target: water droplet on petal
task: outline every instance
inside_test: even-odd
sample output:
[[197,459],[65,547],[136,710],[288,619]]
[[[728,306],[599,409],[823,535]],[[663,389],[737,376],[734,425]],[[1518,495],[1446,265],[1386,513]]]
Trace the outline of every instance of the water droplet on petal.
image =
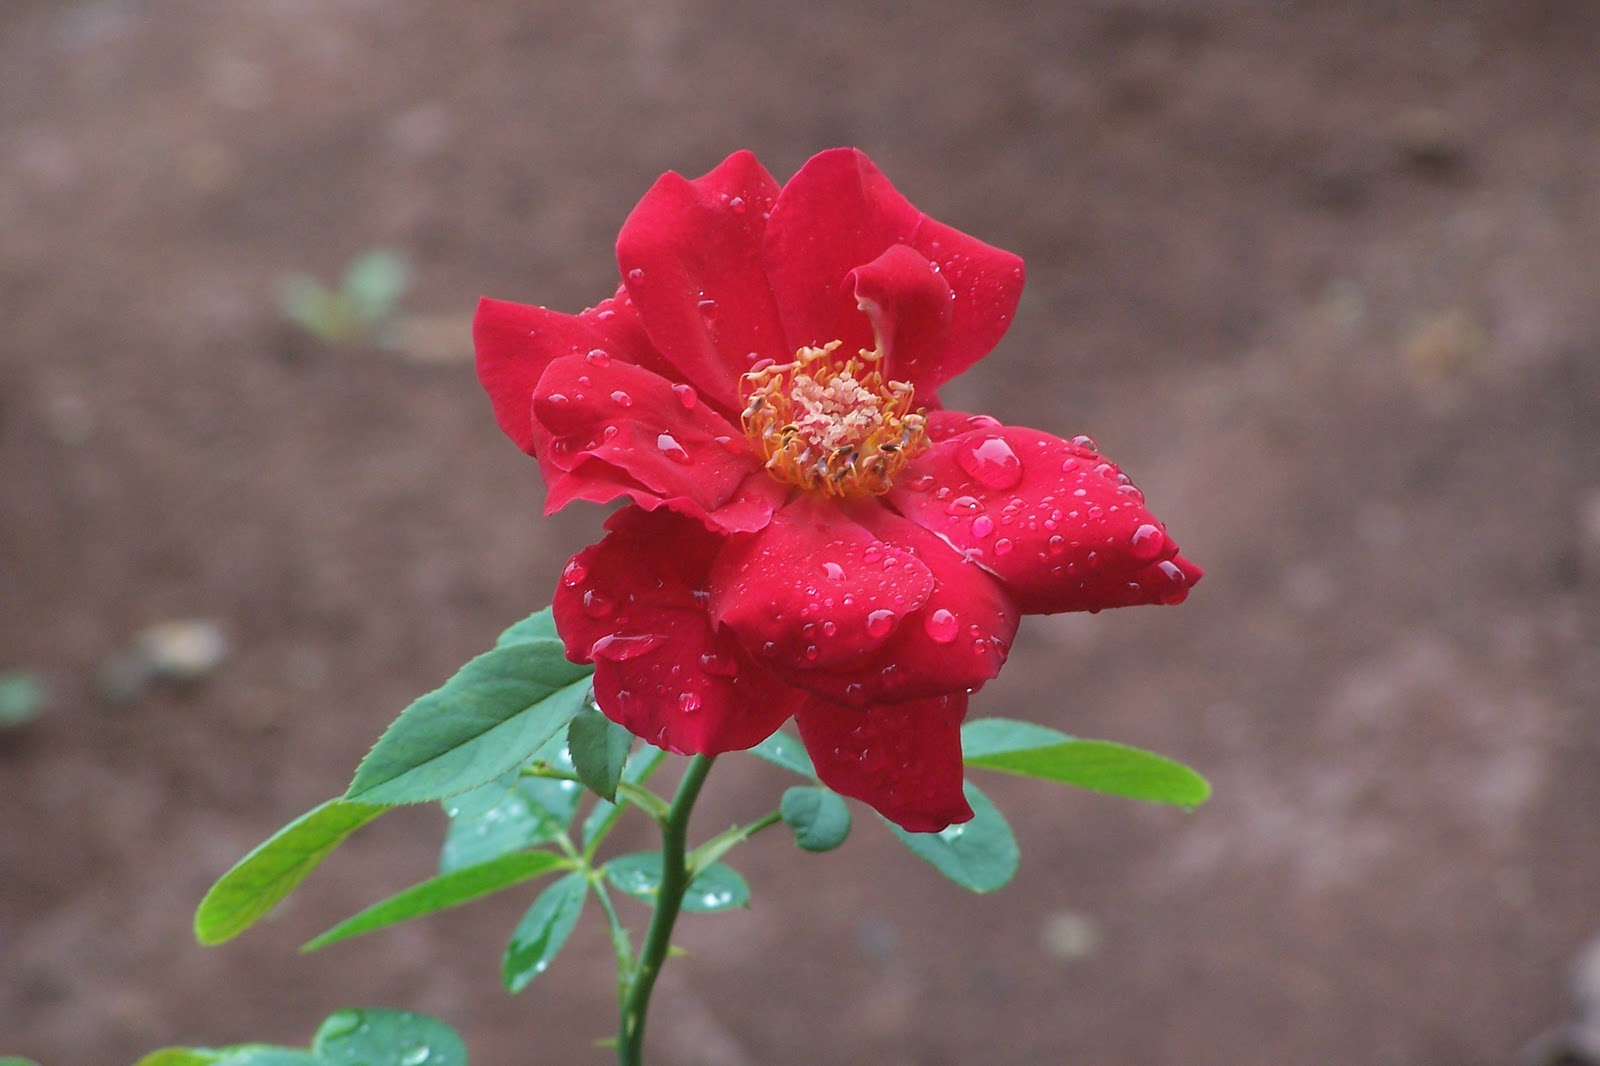
[[619,406],[626,408],[631,407],[634,402],[632,397],[626,392],[618,389],[610,394],[610,399]]
[[956,515],[973,514],[983,509],[980,501],[974,497],[964,495],[951,500],[945,507],[949,514]]
[[708,675],[723,677],[734,677],[738,672],[738,664],[733,658],[713,651],[702,653],[699,658],[702,666]]
[[658,434],[657,447],[659,451],[672,461],[682,464],[690,463],[691,459],[686,449],[669,433]]
[[908,490],[918,492],[925,492],[933,486],[936,480],[934,476],[930,474],[925,474],[917,477],[906,483],[905,486]]
[[866,616],[866,628],[869,635],[875,638],[882,638],[888,635],[894,627],[896,617],[892,611],[885,609],[879,609],[871,612]]
[[925,630],[930,638],[937,643],[946,644],[956,639],[959,629],[959,622],[955,615],[947,609],[941,608],[930,613],[924,621]]
[[583,594],[582,603],[586,614],[596,619],[608,617],[614,611],[614,602],[608,597],[594,589],[590,589]]
[[1091,437],[1087,435],[1079,435],[1072,438],[1070,443],[1079,447],[1092,451],[1098,451],[1095,440]]
[[1165,547],[1166,537],[1160,527],[1147,523],[1139,526],[1131,535],[1131,550],[1135,558],[1148,560],[1157,557]]
[[590,349],[585,358],[588,363],[597,367],[606,367],[610,362],[610,354],[605,350],[600,348]]
[[844,580],[846,573],[843,567],[838,563],[829,561],[823,563],[823,567],[826,574],[829,579],[835,581],[840,581]]
[[1009,539],[1005,538],[1001,538],[995,542],[993,550],[996,556],[1002,556],[1010,552],[1014,546],[1013,542]]
[[1005,438],[998,436],[992,436],[962,448],[957,452],[957,464],[968,474],[989,488],[1003,490],[1012,488],[1021,480],[1022,472],[1021,462]]
[[746,207],[745,202],[742,197],[734,196],[728,202],[729,209],[736,214],[740,214],[744,213]]
[[562,573],[561,580],[564,587],[571,588],[575,587],[583,581],[588,572],[586,566],[575,558],[567,564]]
[[1050,553],[1054,555],[1059,555],[1065,552],[1067,545],[1066,539],[1059,535],[1056,535],[1049,538],[1047,542],[1047,547]]
[[631,283],[636,285],[642,283],[644,279],[644,272],[642,268],[632,268],[627,273],[627,280]]
[[654,650],[664,641],[662,637],[650,634],[636,635],[609,634],[594,642],[590,649],[590,657],[595,658],[602,658],[612,661],[626,661],[638,657]]
[[994,525],[993,521],[986,515],[980,514],[973,519],[971,524],[972,532],[975,537],[982,538],[986,537],[993,531]]
[[688,384],[680,383],[672,385],[672,390],[681,405],[686,409],[692,409],[697,405],[698,395],[695,389]]
[[563,406],[569,403],[569,399],[565,394],[559,393],[552,393],[545,397],[547,403],[557,406]]
[[678,702],[680,710],[684,713],[693,713],[699,711],[702,706],[702,698],[699,694],[692,692],[685,692],[680,695]]

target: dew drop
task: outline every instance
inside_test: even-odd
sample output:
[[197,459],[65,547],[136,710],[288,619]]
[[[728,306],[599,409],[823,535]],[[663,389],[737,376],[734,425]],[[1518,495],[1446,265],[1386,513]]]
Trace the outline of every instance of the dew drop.
[[836,581],[840,581],[844,580],[846,573],[843,567],[838,563],[830,561],[822,563],[826,576],[831,580]]
[[609,634],[596,641],[590,648],[590,656],[619,662],[636,658],[654,650],[662,643],[663,638],[651,634],[626,636],[619,634]]
[[627,273],[627,280],[634,285],[642,284],[645,275],[642,268],[632,268]]
[[599,348],[589,350],[585,357],[586,362],[597,367],[604,367],[610,364],[610,355],[606,350]]
[[728,206],[731,211],[737,214],[741,214],[745,211],[746,205],[744,199],[738,196],[734,196],[728,202]]
[[1066,551],[1067,545],[1066,539],[1059,535],[1056,535],[1049,538],[1047,545],[1048,551],[1053,555],[1061,555]]
[[596,316],[597,320],[604,321],[608,321],[614,318],[617,312],[614,309],[608,308],[597,312]]
[[569,399],[565,394],[559,393],[551,393],[545,398],[548,403],[555,406],[563,406],[569,403]]
[[431,1056],[431,1048],[425,1044],[420,1044],[402,1050],[399,1060],[400,1066],[423,1066]]
[[946,507],[947,513],[954,515],[974,514],[982,509],[982,505],[979,500],[974,497],[964,495],[950,500]]
[[935,484],[935,477],[930,474],[925,474],[917,477],[906,483],[905,487],[910,491],[921,492],[926,492]]
[[574,557],[563,569],[561,579],[562,585],[568,588],[574,588],[583,581],[588,573],[586,566]]
[[713,651],[702,653],[699,658],[701,665],[708,675],[723,677],[734,677],[738,672],[738,663],[731,657]]
[[1010,539],[1006,538],[1001,538],[995,542],[993,549],[995,556],[1002,556],[1007,554],[1013,549],[1014,545]]
[[626,408],[633,406],[634,400],[627,392],[620,390],[610,393],[610,399],[619,406]]
[[716,300],[708,298],[701,298],[697,304],[698,308],[702,315],[710,316],[716,307]]
[[610,616],[614,610],[614,602],[608,597],[594,589],[590,589],[583,594],[582,601],[583,608],[586,614],[593,618],[600,619]]
[[672,390],[681,405],[686,409],[692,409],[697,405],[698,395],[695,389],[687,384],[679,383],[672,386]]
[[837,625],[830,620],[824,620],[821,624],[821,631],[825,637],[832,637],[836,635],[837,631]]
[[955,615],[947,609],[941,608],[929,613],[924,622],[925,629],[929,637],[937,643],[948,644],[958,636],[959,623]]
[[895,616],[892,611],[885,609],[880,609],[870,612],[866,617],[866,629],[869,635],[875,638],[882,638],[887,636],[893,629],[895,622]]
[[1072,438],[1070,443],[1076,446],[1092,451],[1098,451],[1095,440],[1091,437],[1087,435],[1079,435]]
[[1022,475],[1021,462],[1005,438],[998,436],[990,436],[970,446],[964,447],[957,453],[957,464],[969,475],[990,488],[998,490],[1010,489],[1019,483]]
[[1133,533],[1131,539],[1132,553],[1136,558],[1146,560],[1153,559],[1161,553],[1165,546],[1166,537],[1160,528],[1147,522],[1139,526]]
[[994,530],[994,522],[986,515],[981,514],[973,518],[971,526],[972,533],[975,537],[982,538],[987,537]]
[[691,462],[689,454],[685,448],[669,433],[662,433],[658,435],[656,444],[659,451],[669,459],[680,464],[687,464]]
[[678,703],[680,710],[684,713],[693,713],[699,711],[703,705],[702,698],[699,694],[692,692],[684,692],[679,697]]

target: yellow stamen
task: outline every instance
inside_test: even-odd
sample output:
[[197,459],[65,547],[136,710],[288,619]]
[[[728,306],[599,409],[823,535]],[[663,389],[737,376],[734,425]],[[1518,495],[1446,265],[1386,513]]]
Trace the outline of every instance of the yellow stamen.
[[856,356],[840,362],[834,354],[842,342],[836,340],[822,347],[801,347],[792,363],[770,365],[744,375],[743,388],[747,403],[741,418],[747,436],[765,458],[766,469],[778,480],[832,497],[857,497],[884,494],[907,462],[927,446],[924,410],[911,408],[915,391],[909,382],[883,380],[880,351],[863,349]]

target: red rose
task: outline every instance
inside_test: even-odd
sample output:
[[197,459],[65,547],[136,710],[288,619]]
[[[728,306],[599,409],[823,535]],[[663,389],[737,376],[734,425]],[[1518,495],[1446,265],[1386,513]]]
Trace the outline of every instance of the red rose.
[[855,149],[817,154],[781,189],[750,152],[737,153],[698,181],[666,173],[627,218],[617,243],[622,283],[614,297],[578,315],[484,299],[474,325],[479,372],[503,430],[541,464],[550,512],[573,500],[631,500],[605,524],[611,533],[570,560],[554,598],[555,622],[573,660],[595,663],[595,699],[608,716],[652,743],[679,753],[715,753],[754,746],[793,716],[823,782],[915,832],[968,820],[958,731],[971,693],[1000,671],[1021,615],[1181,601],[1200,575],[1144,506],[1142,494],[1083,437],[1068,440],[939,407],[937,388],[985,355],[1008,327],[1023,285],[1022,261],[921,214]]

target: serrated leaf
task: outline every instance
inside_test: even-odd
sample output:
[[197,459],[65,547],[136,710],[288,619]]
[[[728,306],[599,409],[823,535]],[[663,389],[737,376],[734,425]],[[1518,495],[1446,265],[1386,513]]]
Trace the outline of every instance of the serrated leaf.
[[[704,913],[748,906],[750,895],[748,885],[736,871],[722,863],[713,863],[700,871],[691,882],[685,893],[682,906],[685,911]],[[637,852],[617,857],[602,867],[607,879],[619,891],[653,904],[660,891],[662,870],[661,852]]]
[[487,862],[432,877],[369,907],[321,934],[301,947],[303,951],[312,951],[346,939],[457,906],[568,865],[570,861],[551,852],[534,851],[505,855]]
[[360,765],[345,798],[368,803],[402,804],[442,799],[484,785],[524,763],[584,707],[592,668],[567,662],[560,640],[529,640],[499,647],[470,661],[443,686],[412,703],[389,728]]
[[800,740],[780,730],[748,750],[752,754],[782,768],[805,777],[814,779],[816,775],[813,763]]
[[784,822],[793,830],[797,844],[803,849],[814,852],[826,852],[839,847],[847,838],[851,828],[851,818],[848,806],[840,796],[828,789],[808,786],[795,786],[785,791],[780,802],[780,814]]
[[244,857],[212,886],[198,906],[194,923],[195,934],[200,943],[212,946],[237,936],[265,916],[353,832],[381,815],[388,807],[336,799],[325,802],[283,827]]
[[[486,785],[441,802],[451,821],[441,850],[440,873],[482,863],[507,853],[524,850],[556,839],[571,823],[583,793],[582,786],[574,781],[525,775],[519,768]],[[536,765],[542,763],[559,772],[574,772],[563,737],[558,734],[535,753],[532,762]]]
[[532,640],[559,639],[553,618],[552,608],[546,607],[514,624],[501,633],[496,642],[496,647]]
[[911,851],[958,885],[978,893],[990,892],[1007,884],[1015,874],[1019,863],[1019,850],[1009,825],[1001,814],[980,790],[969,782],[964,785],[964,793],[974,812],[974,818],[968,822],[952,825],[937,833],[909,833],[891,823],[890,828]]
[[608,801],[615,801],[617,787],[634,741],[633,734],[598,711],[586,711],[573,718],[568,726],[567,745],[575,770],[583,784]]
[[341,1010],[325,1019],[313,1040],[312,1047],[324,1066],[467,1066],[467,1051],[459,1035],[445,1023],[426,1015],[406,1011],[385,1009]]
[[1040,725],[999,718],[970,720],[962,729],[963,758],[967,766],[1063,783],[1086,789],[1140,800],[1194,807],[1208,799],[1211,787],[1199,773],[1176,761],[1143,750],[1110,742],[1075,738]]
[[574,872],[555,881],[540,894],[514,930],[503,959],[502,980],[508,991],[516,994],[546,970],[567,941],[581,914],[589,891],[588,882],[582,873]]

